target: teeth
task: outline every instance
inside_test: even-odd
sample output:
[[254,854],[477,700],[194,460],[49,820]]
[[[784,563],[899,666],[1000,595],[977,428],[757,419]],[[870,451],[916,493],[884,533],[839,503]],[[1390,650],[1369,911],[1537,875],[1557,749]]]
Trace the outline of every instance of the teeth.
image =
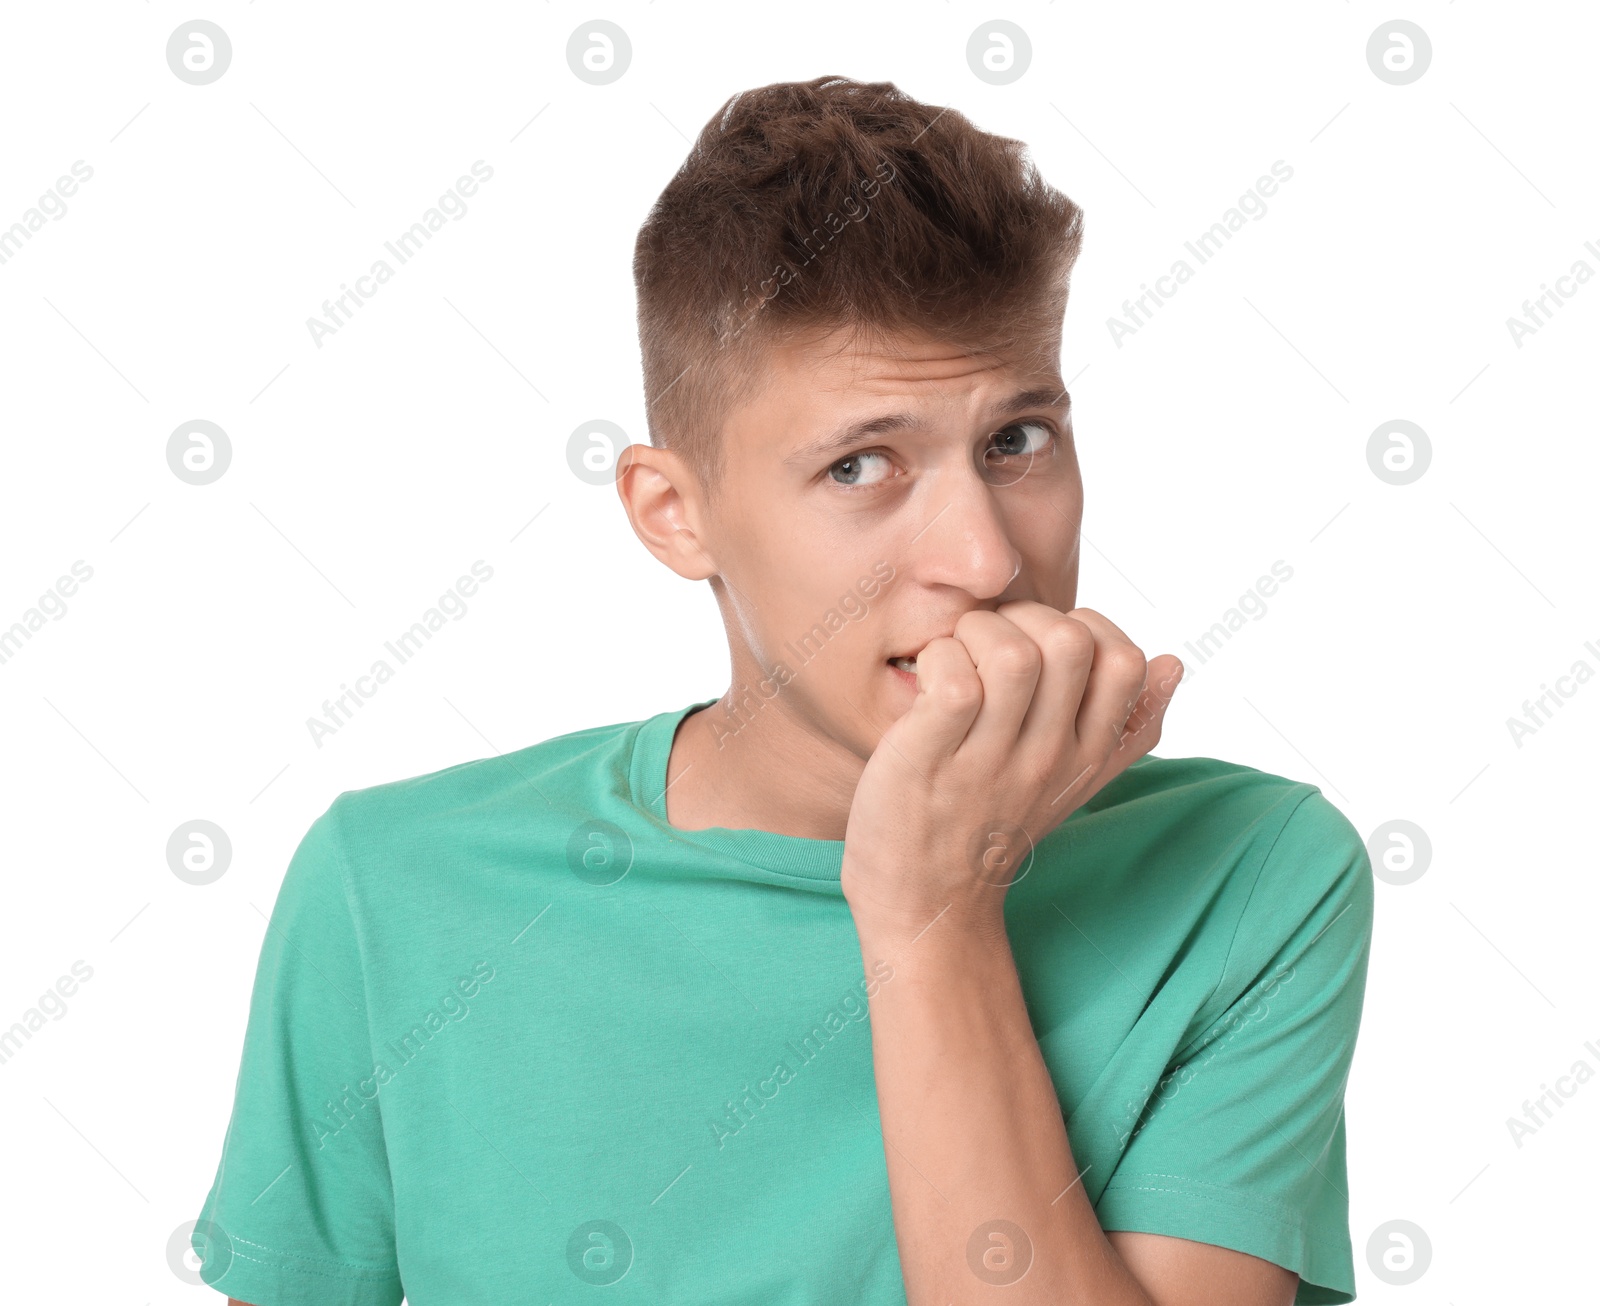
[[915,674],[917,669],[916,659],[903,657],[891,658],[891,663],[899,669],[908,673]]

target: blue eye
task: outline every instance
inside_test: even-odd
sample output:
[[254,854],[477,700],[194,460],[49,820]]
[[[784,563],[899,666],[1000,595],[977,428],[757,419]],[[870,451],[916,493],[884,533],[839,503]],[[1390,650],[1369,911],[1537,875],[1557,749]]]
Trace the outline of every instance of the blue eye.
[[873,460],[884,465],[886,472],[888,460],[884,454],[868,452],[849,456],[831,465],[828,472],[835,483],[846,485],[860,485],[876,483],[884,478],[882,473],[875,476],[869,473]]

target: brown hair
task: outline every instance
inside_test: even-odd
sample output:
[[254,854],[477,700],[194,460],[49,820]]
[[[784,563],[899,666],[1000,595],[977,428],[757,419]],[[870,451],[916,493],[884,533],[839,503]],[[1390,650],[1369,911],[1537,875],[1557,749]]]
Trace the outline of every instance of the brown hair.
[[748,90],[731,97],[706,125],[638,232],[633,262],[648,422],[651,444],[679,451],[711,494],[722,469],[720,430],[725,414],[754,395],[761,375],[759,349],[841,326],[873,339],[890,332],[926,333],[975,353],[1020,350],[1029,360],[1055,363],[1070,274],[1082,241],[1082,210],[1042,180],[1020,141],[982,132],[959,112],[918,102],[892,84],[828,76]]

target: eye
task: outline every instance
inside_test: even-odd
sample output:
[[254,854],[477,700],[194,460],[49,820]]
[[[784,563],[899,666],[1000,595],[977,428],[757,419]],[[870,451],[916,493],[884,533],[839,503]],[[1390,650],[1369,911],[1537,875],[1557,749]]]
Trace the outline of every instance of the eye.
[[1010,457],[1015,456],[1029,456],[1045,451],[1054,435],[1052,428],[1044,422],[1024,421],[1011,424],[997,432],[990,438],[997,442],[986,454],[986,461],[995,453]]
[[890,462],[885,454],[868,452],[849,456],[833,464],[828,468],[830,477],[837,485],[857,486],[878,483],[887,477]]

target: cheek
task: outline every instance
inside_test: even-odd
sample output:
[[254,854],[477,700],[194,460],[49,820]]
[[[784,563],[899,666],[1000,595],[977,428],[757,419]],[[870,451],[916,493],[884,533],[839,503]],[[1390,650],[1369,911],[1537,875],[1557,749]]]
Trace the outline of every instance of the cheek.
[[1015,510],[1007,514],[1007,528],[1010,539],[1022,558],[1022,573],[1017,583],[1026,582],[1029,595],[1050,606],[1066,612],[1075,606],[1080,556],[1079,530],[1082,517],[1082,500],[1075,481],[1069,490],[1058,486],[1047,502],[1017,503]]
[[[781,662],[796,674],[796,684],[860,677],[859,662],[877,647],[875,632],[881,624],[880,608],[893,588],[883,584],[870,563],[856,568],[853,560],[830,557],[825,546],[813,544],[762,577],[759,592],[745,595],[750,601],[741,605],[744,617],[743,634],[758,662],[768,669]],[[863,590],[875,591],[871,597],[863,597]]]
[[1023,555],[1025,567],[1059,567],[1066,558],[1076,551],[1082,518],[1082,505],[1080,496],[1052,492],[1047,501],[1038,496],[1015,502],[1005,514],[1007,534],[1015,548]]

